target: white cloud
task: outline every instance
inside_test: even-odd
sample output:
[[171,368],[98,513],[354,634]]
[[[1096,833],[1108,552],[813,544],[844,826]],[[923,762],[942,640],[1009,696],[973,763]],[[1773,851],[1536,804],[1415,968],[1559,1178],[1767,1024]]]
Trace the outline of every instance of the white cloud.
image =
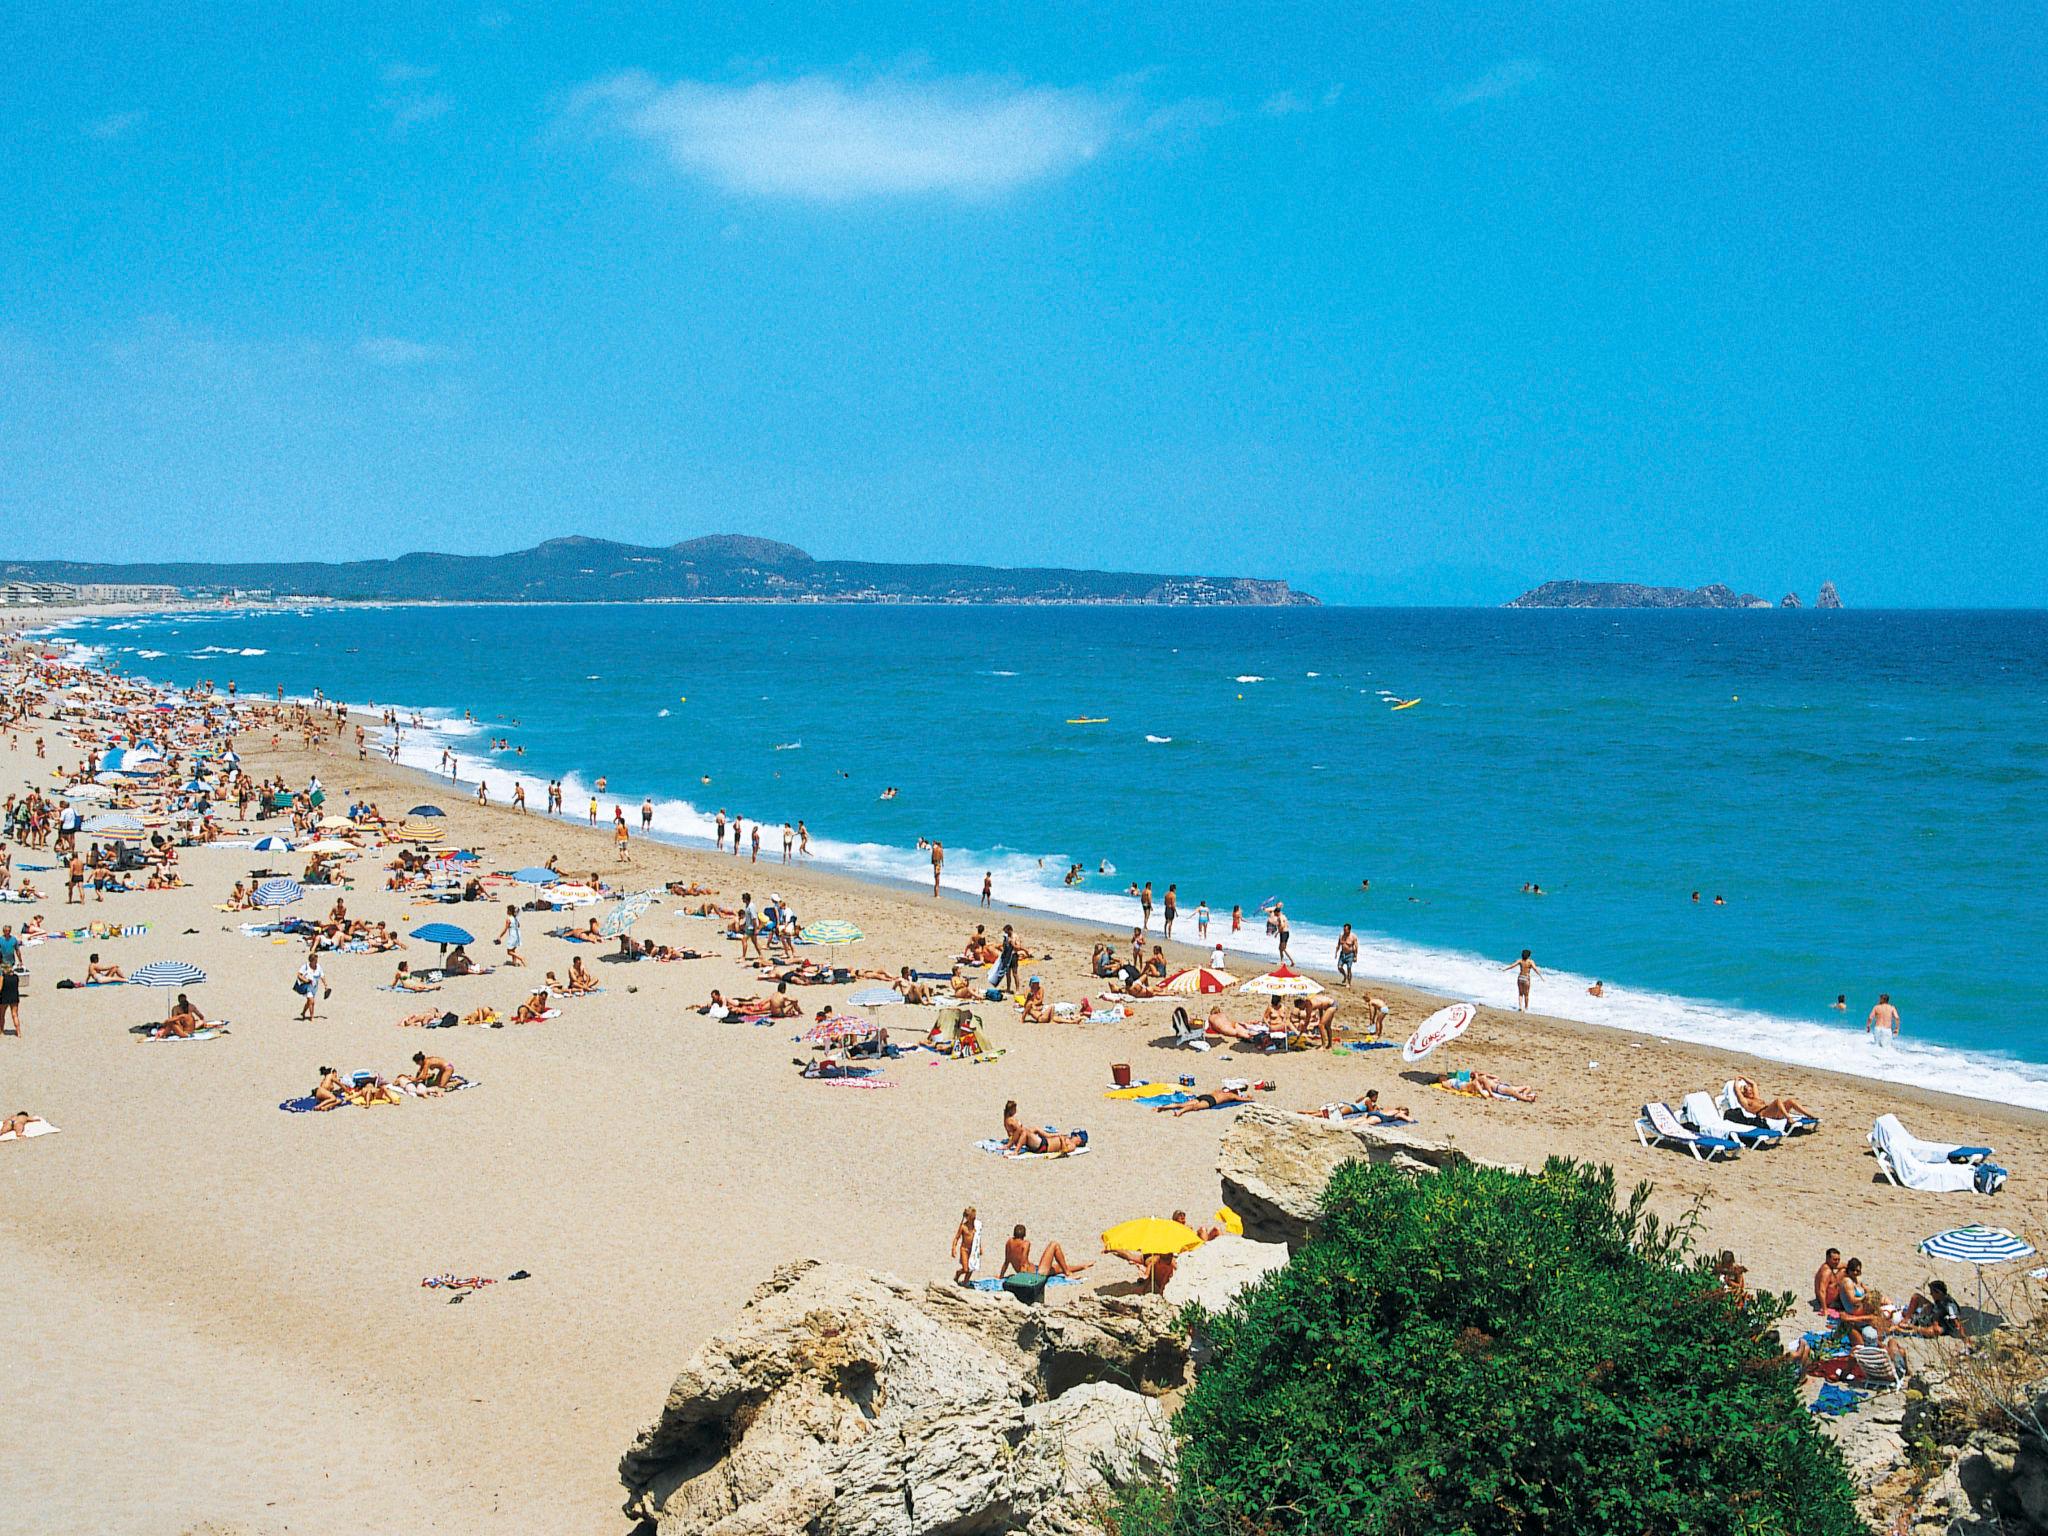
[[87,137],[105,141],[111,141],[124,137],[144,122],[148,114],[140,110],[128,110],[107,115],[86,124],[83,130]]
[[1281,117],[1301,114],[1311,110],[1310,103],[1295,90],[1285,89],[1267,96],[1260,105],[1260,113],[1270,117]]
[[388,90],[374,101],[374,107],[389,116],[393,133],[401,136],[412,127],[439,118],[453,109],[454,99],[446,93],[429,89],[426,85],[438,72],[435,68],[394,60],[381,68],[379,76]]
[[1473,80],[1438,97],[1437,104],[1442,111],[1454,111],[1513,95],[1542,78],[1547,72],[1542,60],[1523,58],[1504,62]]
[[359,359],[382,367],[405,368],[433,365],[455,361],[458,355],[453,349],[437,344],[420,342],[393,336],[367,336],[358,341],[353,351]]
[[814,75],[736,85],[687,80],[666,84],[638,71],[586,85],[569,102],[569,112],[653,145],[679,170],[728,192],[822,202],[938,194],[981,198],[1072,172],[1133,131],[1134,100],[1126,92],[1085,87],[1054,87],[984,76],[843,79]]

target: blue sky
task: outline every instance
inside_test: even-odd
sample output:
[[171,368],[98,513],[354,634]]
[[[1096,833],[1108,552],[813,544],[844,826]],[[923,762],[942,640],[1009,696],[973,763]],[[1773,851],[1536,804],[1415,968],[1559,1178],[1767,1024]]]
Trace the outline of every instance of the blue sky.
[[469,7],[11,7],[0,18],[10,77],[0,118],[0,555],[324,557],[512,548],[570,531],[659,544],[714,530],[763,533],[830,555],[1284,574],[1338,600],[1494,602],[1551,575],[1732,583],[1775,596],[1834,577],[1851,603],[2047,603],[2048,25],[2035,7],[1352,6],[538,7]]

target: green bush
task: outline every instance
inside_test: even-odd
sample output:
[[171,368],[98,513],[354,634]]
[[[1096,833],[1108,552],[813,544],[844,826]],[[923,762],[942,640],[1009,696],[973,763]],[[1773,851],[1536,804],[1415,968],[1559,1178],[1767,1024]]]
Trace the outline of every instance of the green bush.
[[1226,1314],[1196,1318],[1214,1351],[1175,1422],[1179,1463],[1176,1487],[1129,1491],[1107,1521],[1122,1536],[1227,1533],[1406,1536],[1440,1533],[1645,1533],[1651,1536],[1831,1536],[1862,1531],[1841,1457],[1808,1419],[1772,1330],[1789,1297],[1732,1298],[1688,1251],[1691,1225],[1663,1226],[1646,1210],[1647,1187],[1618,1205],[1611,1171],[1554,1160],[1535,1175],[1466,1167],[1418,1178],[1383,1167],[1349,1164],[1330,1182],[1320,1234]]

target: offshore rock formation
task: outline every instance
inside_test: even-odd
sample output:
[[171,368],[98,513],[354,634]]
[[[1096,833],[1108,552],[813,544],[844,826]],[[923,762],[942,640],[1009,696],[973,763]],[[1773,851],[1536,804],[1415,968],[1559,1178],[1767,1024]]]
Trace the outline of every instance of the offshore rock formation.
[[1087,1529],[1086,1508],[1111,1484],[1161,1475],[1169,1456],[1165,1416],[1153,1397],[1185,1382],[1188,1349],[1175,1324],[1178,1304],[1155,1297],[1054,1290],[1046,1306],[1026,1306],[1010,1297],[937,1285],[913,1286],[877,1273],[807,1259],[784,1267],[754,1293],[732,1328],[707,1342],[679,1374],[657,1421],[639,1436],[620,1464],[631,1516],[654,1521],[661,1536],[923,1536],[1066,1536]]
[[1817,609],[1840,610],[1843,606],[1834,583],[1830,580],[1824,580],[1821,584],[1815,605]]
[[1789,592],[1782,598],[1779,607],[1787,609],[1797,609],[1801,607],[1801,602],[1796,592]]
[[1510,608],[1645,609],[1736,609],[1770,605],[1751,593],[1739,593],[1724,584],[1711,584],[1693,589],[1625,583],[1563,580],[1546,582],[1504,605]]

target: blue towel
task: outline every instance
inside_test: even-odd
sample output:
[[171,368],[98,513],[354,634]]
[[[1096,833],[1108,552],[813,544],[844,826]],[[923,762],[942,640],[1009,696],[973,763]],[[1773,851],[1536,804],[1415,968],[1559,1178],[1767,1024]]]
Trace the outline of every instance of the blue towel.
[[1343,1042],[1333,1047],[1337,1054],[1355,1054],[1396,1048],[1396,1042],[1386,1041],[1374,1041],[1372,1042]]
[[1195,1096],[1177,1090],[1166,1094],[1148,1096],[1137,1099],[1137,1103],[1156,1108],[1175,1107],[1192,1102]]
[[1988,1147],[1957,1147],[1948,1154],[1948,1162],[1958,1164],[1978,1162],[1992,1155],[1992,1149]]
[[[992,1277],[985,1277],[973,1281],[970,1288],[986,1292],[1001,1292],[1003,1288],[1002,1280]],[[1064,1285],[1077,1283],[1069,1276],[1051,1276],[1046,1279],[1047,1286]]]
[[1837,1416],[1855,1410],[1863,1400],[1858,1394],[1838,1384],[1830,1382],[1823,1385],[1816,1399],[1809,1407],[1809,1412],[1820,1415]]
[[304,1096],[281,1101],[278,1107],[285,1112],[297,1113],[312,1112],[318,1109],[317,1101],[312,1096]]

